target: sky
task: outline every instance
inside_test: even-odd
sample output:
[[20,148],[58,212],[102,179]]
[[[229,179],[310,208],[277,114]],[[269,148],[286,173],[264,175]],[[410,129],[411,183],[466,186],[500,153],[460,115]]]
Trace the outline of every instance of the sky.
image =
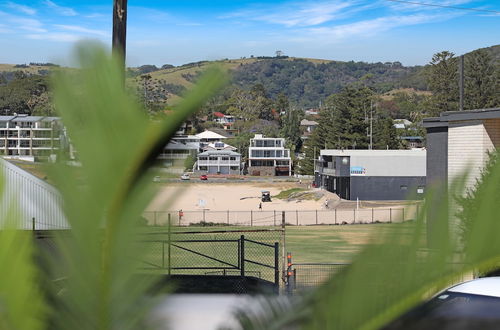
[[[428,63],[434,53],[447,49],[459,55],[475,49],[500,44],[500,0],[412,0],[408,1],[484,10],[477,11],[427,6],[383,0],[250,1],[246,0],[214,0],[210,1],[166,0],[128,0],[127,45],[127,66],[150,64],[160,66],[164,64],[179,65],[195,61],[256,56],[274,56],[279,49],[287,56],[347,61],[383,62],[399,61],[406,65],[422,65]],[[19,64],[33,62],[50,62],[68,65],[76,42],[83,39],[95,39],[110,47],[112,27],[112,0],[34,0],[30,1],[16,0],[8,1],[0,0],[0,63]]]

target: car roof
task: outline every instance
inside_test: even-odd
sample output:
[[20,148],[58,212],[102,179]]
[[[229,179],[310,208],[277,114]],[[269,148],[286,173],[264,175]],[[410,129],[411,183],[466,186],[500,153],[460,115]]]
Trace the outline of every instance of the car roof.
[[498,297],[500,298],[500,277],[488,277],[476,279],[466,282],[459,284],[448,289],[447,291],[451,292],[471,294]]

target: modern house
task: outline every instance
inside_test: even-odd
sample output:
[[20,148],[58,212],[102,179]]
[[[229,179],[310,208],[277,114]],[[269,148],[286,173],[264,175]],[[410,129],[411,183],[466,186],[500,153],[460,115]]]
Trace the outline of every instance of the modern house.
[[0,116],[0,154],[10,158],[16,158],[33,161],[39,158],[48,158],[51,154],[55,154],[60,147],[65,138],[63,125],[58,117],[28,116],[24,115],[4,116]]
[[290,150],[285,148],[285,138],[267,138],[260,134],[255,134],[254,138],[250,139],[248,167],[248,171],[250,175],[261,176],[290,176],[292,169],[290,153]]
[[341,199],[356,200],[403,200],[409,198],[422,198],[425,191],[426,181],[426,150],[321,150],[319,159],[315,161],[315,185],[337,194]]
[[209,174],[241,174],[241,154],[230,150],[222,150],[208,150],[198,154],[197,159],[196,167],[198,172]]
[[307,135],[313,132],[316,127],[318,126],[318,122],[306,119],[302,119],[300,123],[300,126],[301,128],[304,132]]
[[492,108],[464,111],[444,112],[438,117],[424,119],[423,125],[427,132],[427,147],[428,157],[427,164],[428,184],[438,186],[449,186],[468,171],[465,183],[466,188],[472,187],[480,176],[481,171],[488,158],[487,152],[500,147],[500,108]]

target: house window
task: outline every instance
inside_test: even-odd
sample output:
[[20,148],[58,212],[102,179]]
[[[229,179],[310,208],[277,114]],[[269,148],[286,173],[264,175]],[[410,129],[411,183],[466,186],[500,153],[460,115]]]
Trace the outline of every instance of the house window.
[[230,157],[231,162],[232,161],[235,161],[236,159],[236,157]]
[[209,160],[213,161],[217,161],[218,157],[209,157]]
[[401,185],[400,188],[400,190],[405,191],[408,189],[408,186],[404,185]]
[[228,159],[228,157],[222,157],[223,162],[224,161],[227,161]]
[[239,170],[239,167],[237,166],[230,166],[230,169],[233,170]]
[[199,161],[200,160],[206,161],[207,159],[207,157],[199,157]]

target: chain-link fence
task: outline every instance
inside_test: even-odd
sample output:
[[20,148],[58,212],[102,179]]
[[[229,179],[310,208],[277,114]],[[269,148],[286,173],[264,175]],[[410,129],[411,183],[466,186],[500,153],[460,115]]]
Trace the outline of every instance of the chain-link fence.
[[287,225],[317,225],[326,224],[330,225],[339,224],[353,224],[385,222],[403,222],[409,220],[416,219],[421,211],[419,205],[415,204],[407,207],[383,208],[362,208],[346,209],[342,208],[323,210],[293,210],[281,211],[277,210],[221,211],[202,210],[190,211],[178,210],[180,211],[147,211],[142,214],[149,225],[154,225],[159,226],[167,224],[170,216],[173,224],[180,226],[185,226],[202,223],[211,223],[223,225],[244,226],[275,226],[281,224],[283,217]]
[[306,290],[313,289],[324,283],[330,278],[348,266],[350,264],[344,263],[300,263],[296,264],[289,265],[287,272],[286,293],[291,295],[302,292]]
[[193,228],[179,227],[172,226],[170,229],[150,231],[144,234],[144,242],[148,252],[144,260],[144,268],[151,271],[155,271],[171,275],[207,275],[253,277],[271,283],[277,288],[279,288],[282,265],[284,231],[280,228],[270,229],[259,228],[248,230],[232,227],[197,227]]

